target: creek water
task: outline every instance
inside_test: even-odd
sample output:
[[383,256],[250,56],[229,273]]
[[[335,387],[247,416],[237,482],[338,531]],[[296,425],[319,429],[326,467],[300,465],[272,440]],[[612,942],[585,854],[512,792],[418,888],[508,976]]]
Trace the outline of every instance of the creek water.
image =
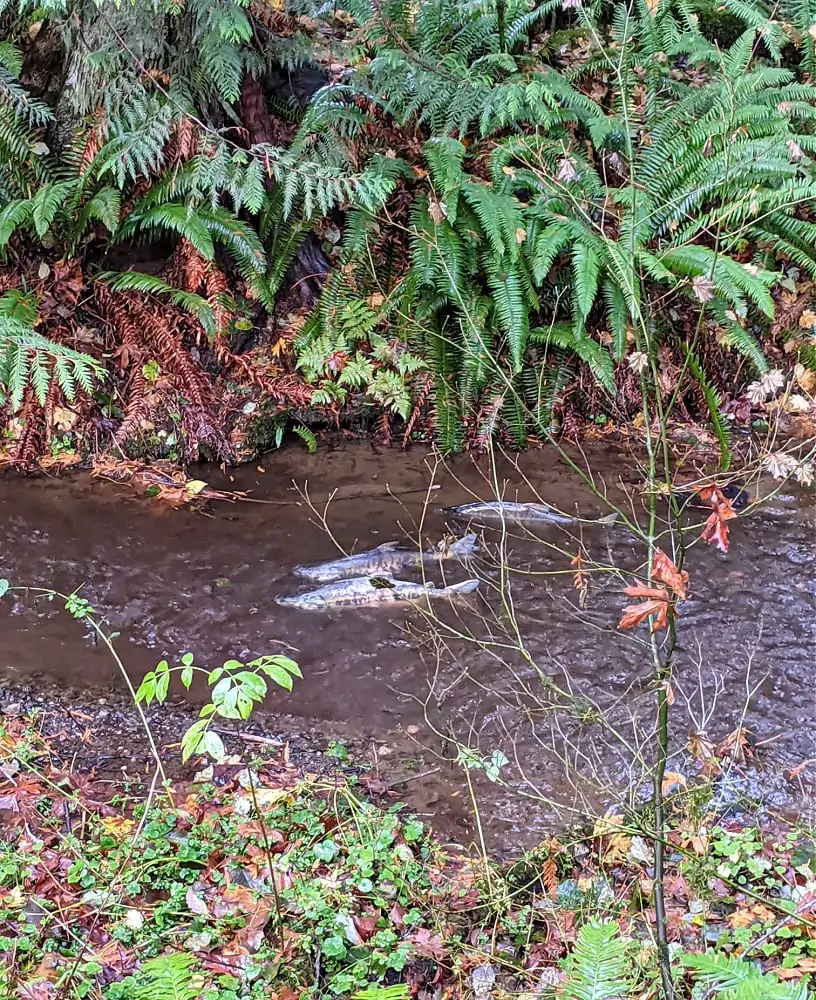
[[[607,804],[616,789],[643,782],[654,745],[647,630],[622,633],[614,628],[627,599],[621,592],[644,555],[627,526],[485,530],[486,553],[473,570],[445,563],[445,579],[484,578],[478,596],[460,604],[434,603],[434,617],[404,607],[346,608],[316,614],[278,606],[272,598],[305,587],[290,571],[295,564],[328,559],[395,539],[437,541],[453,522],[442,507],[493,496],[496,483],[507,499],[539,499],[589,518],[605,512],[597,498],[553,452],[532,452],[514,461],[461,458],[441,466],[423,450],[377,452],[363,443],[309,454],[286,448],[228,476],[213,467],[197,471],[212,487],[244,490],[261,503],[215,503],[204,513],[168,510],[115,485],[87,478],[0,480],[0,573],[15,584],[81,591],[121,635],[116,644],[135,681],[160,658],[189,651],[209,666],[288,648],[305,675],[291,694],[271,692],[268,711],[317,727],[374,741],[381,765],[389,753],[409,777],[402,796],[456,840],[473,836],[467,777],[478,802],[483,835],[492,847],[525,846],[559,825]],[[761,797],[766,808],[788,812],[808,809],[813,776],[816,645],[816,513],[811,496],[787,488],[734,523],[728,555],[697,543],[687,554],[691,598],[682,605],[674,686],[673,741],[681,748],[693,730],[714,744],[743,724],[757,744],[755,761],[734,764],[732,783],[740,795]],[[123,683],[109,657],[60,609],[18,592],[0,601],[0,666],[7,692],[31,678],[90,691],[121,689]],[[642,520],[634,459],[603,448],[588,455],[598,485]],[[489,781],[483,769],[455,766],[452,736],[489,760],[497,751],[505,755],[499,783]],[[620,572],[593,575],[584,601],[574,586],[572,559],[581,543],[586,557]],[[670,769],[682,772],[689,764],[678,755]]]

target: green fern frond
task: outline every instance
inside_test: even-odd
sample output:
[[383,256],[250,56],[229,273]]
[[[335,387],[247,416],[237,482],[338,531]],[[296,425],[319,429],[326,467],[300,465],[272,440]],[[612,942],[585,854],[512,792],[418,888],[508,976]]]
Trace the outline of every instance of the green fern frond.
[[196,956],[184,953],[177,954],[162,956],[145,961],[137,973],[124,979],[122,983],[129,1000],[195,1000],[200,995],[202,987],[202,977],[196,974]]
[[358,991],[352,996],[352,1000],[409,1000],[410,996],[410,992],[407,984],[397,984],[390,986],[382,986],[373,984]]
[[117,291],[135,291],[143,294],[166,295],[173,303],[191,314],[199,321],[206,333],[215,333],[215,321],[211,305],[205,298],[197,294],[173,287],[157,276],[133,271],[99,272],[95,278]]
[[617,924],[593,921],[580,928],[572,953],[562,965],[567,976],[562,986],[562,995],[568,1000],[615,1000],[629,995],[634,985],[634,980],[626,944],[621,938]]
[[105,375],[105,368],[90,356],[55,343],[27,326],[0,313],[0,387],[6,395],[12,412],[17,412],[22,404],[26,389],[31,386],[40,405],[44,405],[51,383],[54,378],[69,401],[75,399],[77,383],[86,391],[92,391],[94,383]]
[[681,963],[693,972],[697,981],[729,1000],[806,1000],[808,993],[807,983],[803,981],[796,983],[780,981],[772,972],[764,973],[755,965],[744,958],[709,952],[705,954],[681,955]]
[[597,295],[601,266],[601,257],[597,245],[585,238],[574,242],[572,253],[573,289],[573,321],[577,332],[582,330]]
[[304,425],[300,424],[294,424],[292,430],[301,440],[304,444],[309,454],[314,454],[317,450],[317,439],[314,433]]

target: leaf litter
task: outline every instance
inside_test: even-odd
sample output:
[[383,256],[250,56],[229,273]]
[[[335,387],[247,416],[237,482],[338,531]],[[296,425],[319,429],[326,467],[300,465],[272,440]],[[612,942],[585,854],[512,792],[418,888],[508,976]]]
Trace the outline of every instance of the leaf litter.
[[[172,802],[156,794],[151,802],[131,797],[125,789],[59,765],[52,746],[22,717],[5,720],[0,737],[0,818],[4,832],[0,853],[0,955],[18,997],[52,997],[56,982],[81,981],[113,1000],[125,998],[155,957],[189,954],[202,997],[218,997],[230,982],[284,1000],[307,995],[352,995],[367,985],[404,983],[412,995],[424,998],[522,992],[557,984],[581,923],[594,914],[612,920],[643,952],[651,954],[653,851],[648,838],[618,813],[550,839],[515,862],[499,864],[442,849],[422,823],[395,807],[382,809],[364,800],[355,781],[306,774],[283,755],[270,761],[217,766],[206,781],[176,782]],[[816,970],[816,847],[803,831],[747,827],[687,808],[690,777],[666,774],[675,789],[665,888],[669,940],[695,953],[713,945],[733,955],[749,954],[784,978],[799,978]],[[741,729],[706,751],[703,778],[721,761],[736,766],[750,753],[748,735]],[[685,576],[664,556],[653,565],[653,577],[671,597],[685,594]]]

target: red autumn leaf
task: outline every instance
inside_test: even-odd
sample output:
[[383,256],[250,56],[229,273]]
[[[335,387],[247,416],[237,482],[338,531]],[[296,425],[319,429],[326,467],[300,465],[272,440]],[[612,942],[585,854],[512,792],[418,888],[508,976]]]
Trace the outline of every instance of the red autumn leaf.
[[649,600],[660,601],[668,601],[670,596],[664,587],[651,587],[647,585],[636,584],[631,586],[626,587],[623,592],[628,596],[633,597],[641,597]]
[[365,913],[351,918],[358,934],[363,942],[369,940],[374,934],[379,916],[378,912],[372,911],[368,911]]
[[652,614],[655,616],[651,627],[652,632],[666,628],[668,624],[668,599],[664,600],[649,600],[639,604],[624,607],[618,627],[624,629],[636,627]]
[[729,532],[726,522],[736,517],[731,501],[725,497],[719,489],[713,489],[708,499],[713,511],[707,519],[702,532],[701,537],[704,542],[715,545],[724,553],[728,552],[729,542]]
[[680,571],[667,555],[658,549],[654,553],[652,565],[652,578],[657,581],[666,585],[675,595],[679,600],[685,600],[687,596],[688,572]]
[[672,597],[684,601],[687,597],[688,574],[684,571],[680,571],[669,557],[659,549],[653,555],[651,576],[653,580],[666,585],[659,587],[637,584],[624,588],[624,592],[627,596],[644,598],[642,603],[625,607],[618,625],[620,629],[634,628],[653,614],[651,632],[667,628]]
[[445,945],[440,935],[431,933],[427,928],[420,928],[412,934],[407,936],[404,940],[413,946],[413,950],[416,954],[441,961],[445,956]]

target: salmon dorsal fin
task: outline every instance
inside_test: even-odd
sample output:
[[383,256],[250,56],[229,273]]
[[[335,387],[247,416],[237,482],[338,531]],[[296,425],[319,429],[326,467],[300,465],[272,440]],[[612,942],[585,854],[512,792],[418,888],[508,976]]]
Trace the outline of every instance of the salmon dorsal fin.
[[401,542],[397,541],[389,541],[381,544],[376,547],[373,551],[378,552],[384,552],[396,550]]

